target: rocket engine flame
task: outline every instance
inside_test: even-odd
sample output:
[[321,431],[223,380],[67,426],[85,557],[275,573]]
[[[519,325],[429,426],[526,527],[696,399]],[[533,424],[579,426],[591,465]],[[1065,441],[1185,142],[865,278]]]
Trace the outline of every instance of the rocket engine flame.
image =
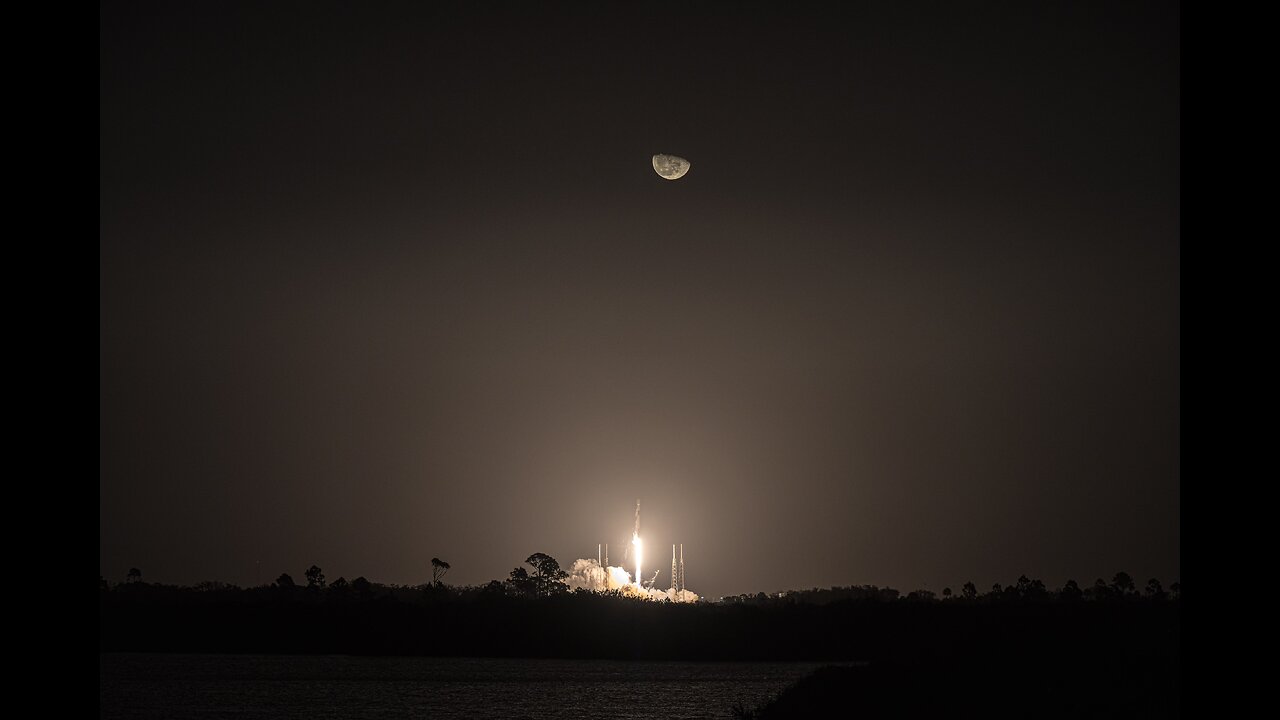
[[635,548],[635,562],[636,566],[635,579],[635,584],[638,588],[642,588],[643,577],[641,572],[642,550],[642,544],[639,536],[640,514],[640,500],[637,498],[632,544]]
[[642,564],[643,546],[638,533],[633,535],[633,539],[632,543],[635,548],[635,559],[636,563],[635,578],[635,584],[640,585],[642,581],[642,573],[641,568]]
[[635,572],[633,580],[624,567],[608,566],[607,553],[597,553],[604,557],[578,559],[572,565],[565,583],[572,589],[586,589],[594,592],[617,591],[625,596],[649,600],[690,603],[699,601],[699,595],[683,588],[683,557],[680,558],[680,575],[677,589],[677,579],[673,577],[671,590],[659,590],[645,585],[643,574],[643,543],[639,533],[639,501],[637,501],[632,542],[625,555],[635,554]]
[[686,603],[698,602],[699,597],[696,593],[686,590],[660,590],[655,588],[645,589],[640,585],[632,582],[631,576],[625,568],[615,566],[601,567],[596,558],[577,559],[568,570],[569,574],[566,583],[570,589],[580,588],[596,592],[619,591],[623,596],[657,601],[666,601]]

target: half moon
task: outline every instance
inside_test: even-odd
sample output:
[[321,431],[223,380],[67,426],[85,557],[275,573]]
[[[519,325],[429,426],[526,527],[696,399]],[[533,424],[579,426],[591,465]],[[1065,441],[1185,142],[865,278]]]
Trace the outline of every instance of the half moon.
[[653,167],[656,173],[662,177],[669,180],[676,180],[681,178],[688,172],[691,167],[691,163],[683,158],[674,155],[664,154],[655,154],[652,158]]

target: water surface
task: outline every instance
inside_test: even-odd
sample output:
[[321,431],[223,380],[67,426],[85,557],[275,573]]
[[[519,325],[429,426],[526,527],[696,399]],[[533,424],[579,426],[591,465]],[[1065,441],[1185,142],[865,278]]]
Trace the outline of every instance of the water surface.
[[666,719],[727,718],[735,701],[753,707],[818,667],[818,663],[711,663],[520,659],[312,656],[134,654],[100,654],[100,716],[104,718],[211,718],[234,717],[335,718],[571,718],[575,720],[661,717]]

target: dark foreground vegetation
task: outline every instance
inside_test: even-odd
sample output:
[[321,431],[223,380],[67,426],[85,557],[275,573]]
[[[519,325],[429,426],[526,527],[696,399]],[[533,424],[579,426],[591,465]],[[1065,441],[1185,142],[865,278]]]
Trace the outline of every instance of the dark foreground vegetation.
[[739,720],[782,720],[825,717],[906,717],[989,718],[996,716],[1027,718],[1175,718],[1180,716],[1180,696],[1176,658],[1168,655],[1142,658],[1124,653],[1069,651],[1020,659],[1016,653],[955,661],[930,660],[874,663],[856,667],[824,666],[756,709],[738,705],[731,710]]
[[1093,595],[1064,589],[1052,593],[1028,578],[983,595],[968,591],[941,599],[874,588],[843,588],[730,598],[720,603],[671,604],[565,589],[553,560],[537,554],[531,557],[532,574],[518,568],[506,582],[463,588],[445,586],[438,577],[423,586],[385,586],[359,579],[326,584],[321,569],[312,566],[303,587],[284,574],[273,585],[244,589],[213,582],[187,587],[143,583],[139,574],[116,586],[100,583],[100,647],[101,651],[251,653],[340,653],[351,654],[688,660],[773,660],[967,663],[976,660],[1058,661],[1090,663],[1118,656],[1154,662],[1178,656],[1180,599],[1164,591],[1140,593],[1122,572],[1110,586],[1102,584]]
[[1023,658],[1060,655],[1088,658],[1116,653],[1164,657],[1177,652],[1180,601],[1048,602],[1001,603],[844,601],[827,604],[732,605],[718,604],[673,605],[580,593],[532,599],[482,593],[470,596],[424,591],[412,601],[391,594],[318,599],[303,591],[283,592],[278,589],[190,592],[153,587],[100,593],[100,650],[106,651],[173,652],[402,654],[457,656],[717,660],[896,660],[938,658],[962,662],[985,654]]
[[862,586],[728,597],[717,603],[675,604],[632,599],[613,593],[569,592],[557,562],[536,553],[506,581],[473,587],[450,587],[441,581],[449,564],[433,558],[433,580],[420,586],[385,586],[362,579],[326,582],[320,567],[307,569],[305,587],[283,574],[271,585],[245,589],[213,582],[187,587],[146,583],[135,569],[123,583],[112,585],[100,579],[100,650],[104,652],[403,655],[659,660],[856,662],[856,666],[825,667],[760,708],[736,708],[738,717],[760,719],[890,713],[899,716],[987,717],[1005,709],[1020,717],[1175,717],[1179,715],[1180,586],[1149,581],[1142,590],[1123,572],[1081,590],[1073,581],[1054,591],[1028,578],[981,593],[969,582],[958,593],[898,592],[892,589]]

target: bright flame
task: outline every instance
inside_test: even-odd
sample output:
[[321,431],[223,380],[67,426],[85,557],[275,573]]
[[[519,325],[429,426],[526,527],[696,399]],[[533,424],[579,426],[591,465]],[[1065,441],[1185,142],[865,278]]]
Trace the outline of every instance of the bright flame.
[[637,586],[641,585],[642,581],[641,567],[643,550],[642,549],[642,542],[637,533],[633,533],[633,544],[635,548],[636,567],[635,578],[635,582]]

